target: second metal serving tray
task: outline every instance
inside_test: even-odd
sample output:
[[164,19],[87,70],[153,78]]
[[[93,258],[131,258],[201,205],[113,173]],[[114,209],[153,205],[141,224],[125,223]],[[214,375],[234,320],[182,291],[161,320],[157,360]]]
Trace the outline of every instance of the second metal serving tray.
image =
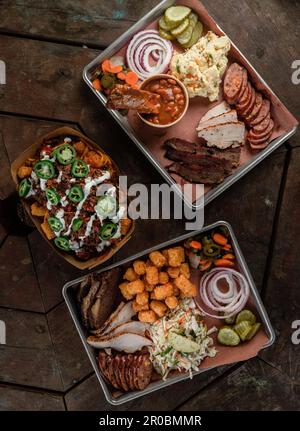
[[[97,361],[97,351],[86,342],[86,330],[81,322],[81,318],[76,299],[76,290],[84,277],[81,277],[66,284],[63,289],[63,295],[74,323],[87,353],[106,398],[108,402],[114,405],[119,405],[166,387],[173,384],[190,378],[188,373],[186,373],[169,378],[165,381],[152,382],[145,390],[137,392],[132,392],[115,397],[101,375]],[[255,285],[236,238],[230,225],[222,220],[199,231],[194,231],[141,252],[122,261],[97,271],[98,273],[112,269],[119,266],[126,265],[131,262],[148,254],[153,251],[174,245],[183,241],[191,237],[214,229],[223,226],[227,228],[229,232],[239,268],[249,283],[252,299],[263,326],[268,338],[268,342],[263,347],[263,349],[271,346],[275,340],[275,333],[273,329],[268,316]],[[209,368],[193,373],[196,375],[209,370]]]
[[[226,178],[223,182],[207,193],[205,194],[204,203],[202,197],[192,204],[184,195],[180,187],[169,174],[165,168],[161,166],[153,155],[138,137],[133,129],[129,124],[126,118],[121,115],[118,111],[112,110],[107,110],[110,114],[117,122],[141,151],[164,178],[175,190],[178,195],[183,199],[186,205],[194,210],[198,210],[212,201],[237,181],[245,175],[292,136],[296,133],[297,126],[295,126],[281,136],[276,139],[265,149],[252,157],[250,161],[239,168],[230,176]],[[176,2],[173,0],[164,0],[154,8],[114,42],[90,63],[83,69],[83,79],[94,93],[103,105],[106,106],[106,97],[102,94],[94,89],[90,77],[93,70],[102,63],[104,59],[109,58],[116,54],[136,33],[161,16],[165,9]],[[258,80],[270,93],[279,100],[269,86],[232,41],[231,42],[232,46],[238,53],[246,65],[253,70]],[[225,35],[224,31],[218,26],[219,30]]]

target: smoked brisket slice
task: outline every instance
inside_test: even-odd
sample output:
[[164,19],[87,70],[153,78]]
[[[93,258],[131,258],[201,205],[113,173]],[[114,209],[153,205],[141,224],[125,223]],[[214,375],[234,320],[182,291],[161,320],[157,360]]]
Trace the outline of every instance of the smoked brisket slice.
[[122,85],[116,84],[107,99],[107,103],[106,105],[108,109],[118,109],[116,110],[124,109],[135,110],[140,113],[149,114],[159,114],[159,108],[158,104],[160,100],[160,96],[159,95],[142,90],[133,88],[127,85]]
[[220,183],[224,180],[225,176],[225,170],[218,167],[214,164],[210,164],[205,158],[203,163],[192,164],[178,163],[174,163],[167,168],[170,173],[174,173],[179,175],[188,181],[194,183],[212,185]]

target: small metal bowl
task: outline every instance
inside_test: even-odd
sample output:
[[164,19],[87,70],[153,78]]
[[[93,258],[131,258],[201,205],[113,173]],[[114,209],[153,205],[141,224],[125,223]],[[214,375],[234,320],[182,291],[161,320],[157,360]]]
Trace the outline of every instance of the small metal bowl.
[[181,115],[176,120],[171,123],[167,124],[155,124],[147,120],[147,119],[142,116],[146,114],[138,114],[139,118],[146,124],[150,126],[158,129],[162,129],[167,128],[173,126],[179,122],[185,115],[187,111],[189,104],[189,96],[186,88],[183,84],[183,83],[173,76],[172,75],[164,74],[158,74],[152,76],[147,79],[141,84],[140,89],[143,90],[144,88],[149,82],[164,79],[171,79],[177,82],[178,85],[182,88],[185,98],[185,106],[183,111]]

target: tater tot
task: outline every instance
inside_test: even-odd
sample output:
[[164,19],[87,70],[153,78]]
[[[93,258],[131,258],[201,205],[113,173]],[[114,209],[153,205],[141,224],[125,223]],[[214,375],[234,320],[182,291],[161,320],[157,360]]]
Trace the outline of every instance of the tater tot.
[[82,141],[81,141],[74,143],[74,147],[76,151],[79,155],[82,155],[85,150],[86,146]]
[[126,235],[129,231],[131,227],[132,224],[132,220],[128,218],[123,218],[125,219],[121,219],[120,225],[121,223],[121,228],[120,230],[122,235]]
[[163,300],[169,296],[172,296],[173,294],[173,287],[171,283],[169,283],[159,286],[157,286],[154,290],[155,295],[155,299],[159,300]]
[[166,265],[166,259],[161,252],[157,251],[156,251],[149,253],[149,257],[151,261],[154,265],[155,266],[159,268],[164,267],[162,266]]
[[175,296],[179,296],[180,295],[180,291],[174,284],[173,287],[173,295]]
[[119,285],[120,290],[122,294],[125,299],[129,300],[133,299],[134,295],[129,294],[128,291],[128,284],[129,283],[125,282]]
[[48,240],[51,240],[55,238],[56,236],[55,234],[50,227],[48,222],[47,220],[43,220],[45,221],[41,224],[41,228],[46,236]]
[[155,293],[153,290],[150,294],[150,299],[156,299]]
[[168,276],[169,274],[170,278],[173,278],[174,279],[178,277],[180,273],[180,268],[168,267],[167,270]]
[[181,292],[184,296],[185,297],[191,297],[196,296],[196,286],[192,283],[182,274],[178,277],[178,278],[174,280],[175,285]]
[[162,272],[159,273],[159,284],[164,284],[168,283],[169,279],[169,277],[167,273],[167,272],[162,271]]
[[166,265],[168,265],[168,250],[166,249],[161,252],[165,258],[166,260]]
[[153,285],[149,284],[146,280],[144,280],[145,290],[148,292],[152,292],[154,289],[155,285]]
[[123,277],[126,280],[132,282],[130,281],[134,281],[138,279],[138,277],[133,268],[128,268],[125,273]]
[[181,265],[181,263],[183,263],[185,259],[185,255],[184,248],[182,247],[175,247],[167,250],[168,254],[168,262],[169,266],[173,267],[177,267]]
[[140,311],[138,315],[139,320],[146,323],[154,323],[157,319],[158,321],[158,317],[156,314],[153,310],[148,310],[150,311]]
[[142,293],[144,290],[145,286],[142,280],[139,279],[128,283],[127,287],[127,291],[129,295],[137,295],[138,293]]
[[136,295],[136,300],[137,304],[141,305],[145,305],[148,304],[149,295],[148,292],[144,292],[146,291],[143,292]]
[[178,300],[175,296],[171,296],[165,299],[165,301],[166,305],[171,309],[173,309],[177,307],[178,305]]
[[154,266],[152,266],[146,268],[146,281],[151,285],[157,285],[159,281],[158,274],[158,268]]
[[31,167],[26,166],[22,166],[18,169],[18,173],[17,173],[19,178],[22,179],[23,179],[30,176],[32,172],[33,168]]
[[133,267],[136,274],[140,275],[144,275],[146,272],[146,266],[145,262],[144,262],[140,260],[137,260],[133,263]]
[[31,214],[34,216],[40,217],[44,217],[45,216],[47,212],[47,208],[42,206],[39,206],[36,202],[31,205]]
[[150,309],[154,311],[159,317],[163,317],[165,314],[167,310],[167,306],[162,302],[156,300],[152,300],[150,304]]
[[145,311],[149,310],[149,305],[148,303],[143,305],[138,304],[135,299],[132,303],[133,310],[137,313],[142,312],[140,311]]
[[182,263],[180,266],[180,274],[182,274],[187,278],[189,279],[190,277],[190,271],[189,264],[187,263]]

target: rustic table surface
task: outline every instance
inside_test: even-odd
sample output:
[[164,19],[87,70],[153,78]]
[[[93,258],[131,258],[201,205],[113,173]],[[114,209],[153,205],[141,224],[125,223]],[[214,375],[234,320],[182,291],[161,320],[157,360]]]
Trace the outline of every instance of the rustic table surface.
[[[10,163],[38,136],[61,125],[70,125],[82,131],[106,149],[120,166],[125,166],[133,181],[149,184],[162,182],[161,177],[104,110],[81,80],[82,68],[133,23],[157,4],[158,0],[68,0],[26,1],[0,0],[0,59],[5,61],[7,68],[7,84],[0,86],[0,216],[0,319],[6,322],[8,344],[0,346],[0,410],[115,410],[106,401],[70,318],[61,293],[63,284],[80,274],[57,256],[37,232],[20,223],[16,214],[16,196],[10,174]],[[214,202],[207,207],[205,216],[206,224],[223,218],[232,224],[277,333],[277,343],[250,361],[214,370],[172,387],[172,398],[168,388],[120,407],[124,409],[196,410],[200,409],[241,410],[270,409],[275,410],[300,409],[300,347],[291,343],[291,322],[300,318],[300,262],[297,249],[300,236],[300,142],[298,134]],[[291,83],[292,62],[300,58],[299,41],[300,3],[296,0],[204,0],[207,9],[253,64],[295,116],[300,115],[300,88]],[[183,223],[168,221],[138,222],[135,235],[128,245],[117,255],[119,259],[183,233]]]

